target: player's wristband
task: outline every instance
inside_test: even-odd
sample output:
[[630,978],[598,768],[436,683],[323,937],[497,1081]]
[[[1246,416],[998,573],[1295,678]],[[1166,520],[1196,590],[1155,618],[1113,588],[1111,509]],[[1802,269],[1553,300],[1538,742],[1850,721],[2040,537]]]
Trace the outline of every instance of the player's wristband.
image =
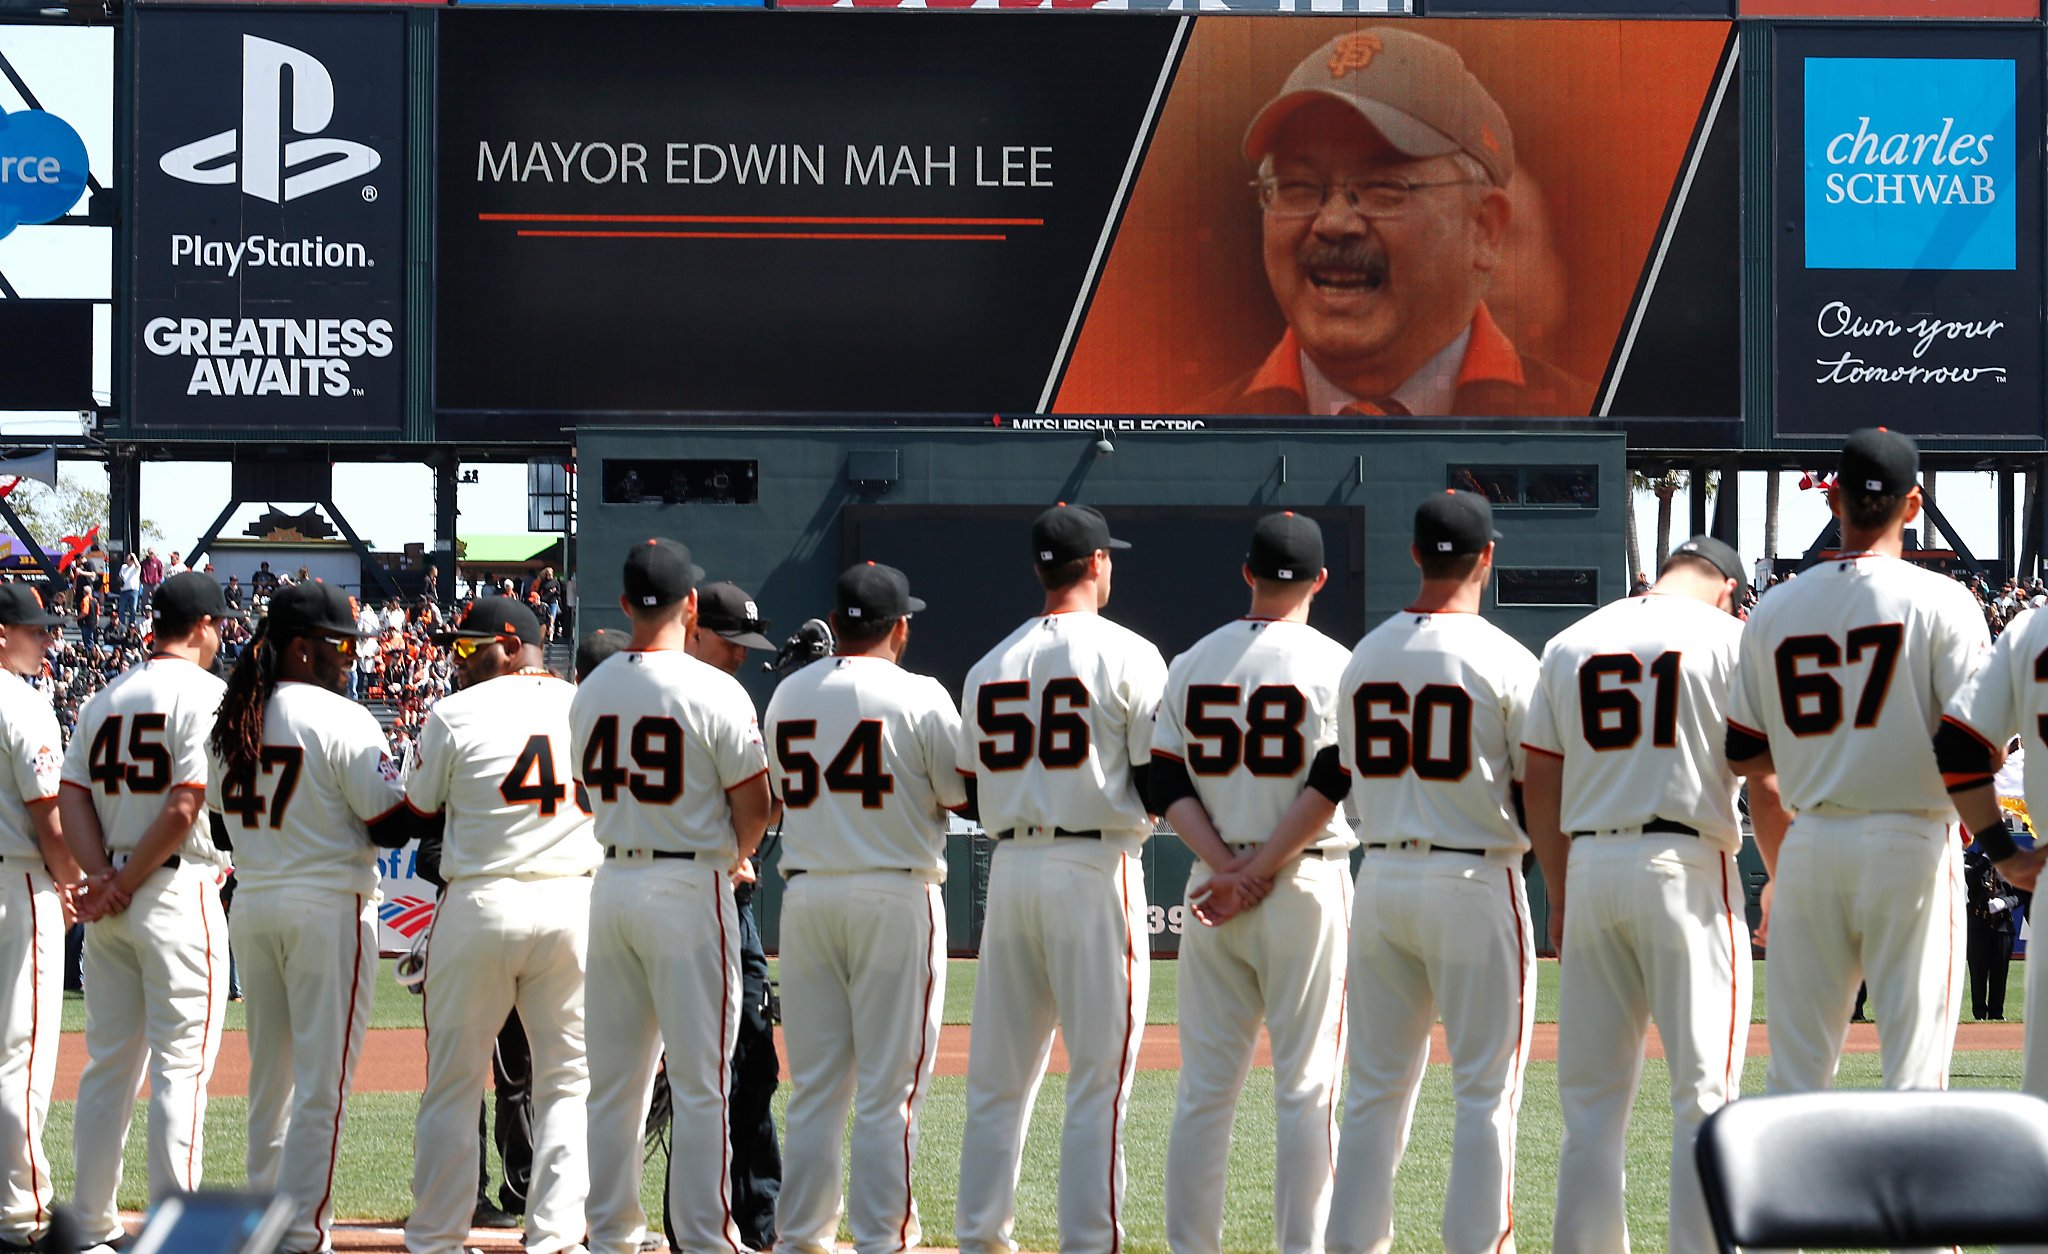
[[1990,825],[1972,832],[1973,841],[1996,863],[2017,855],[2020,851],[2012,836],[2008,823],[2002,816]]

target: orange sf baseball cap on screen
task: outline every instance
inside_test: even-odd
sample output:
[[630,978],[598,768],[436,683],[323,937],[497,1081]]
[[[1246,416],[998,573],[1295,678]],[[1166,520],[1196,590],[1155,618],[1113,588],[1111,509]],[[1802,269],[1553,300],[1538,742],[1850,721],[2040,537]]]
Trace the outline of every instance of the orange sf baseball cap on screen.
[[1266,155],[1281,125],[1304,105],[1331,98],[1351,106],[1398,151],[1415,159],[1465,152],[1478,162],[1494,185],[1506,187],[1515,166],[1512,131],[1499,105],[1452,48],[1420,34],[1388,26],[1376,26],[1337,37],[1308,56],[1291,73],[1279,93],[1262,108],[1245,135],[1245,155],[1255,161]]

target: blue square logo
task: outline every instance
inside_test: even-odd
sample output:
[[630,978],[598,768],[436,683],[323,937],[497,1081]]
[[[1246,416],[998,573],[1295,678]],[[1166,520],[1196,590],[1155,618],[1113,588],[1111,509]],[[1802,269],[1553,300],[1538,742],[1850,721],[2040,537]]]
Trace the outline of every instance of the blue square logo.
[[1804,59],[1804,189],[1806,266],[1810,269],[1936,270],[2013,270],[2016,263],[2016,67],[2010,60],[1835,58],[1811,57]]

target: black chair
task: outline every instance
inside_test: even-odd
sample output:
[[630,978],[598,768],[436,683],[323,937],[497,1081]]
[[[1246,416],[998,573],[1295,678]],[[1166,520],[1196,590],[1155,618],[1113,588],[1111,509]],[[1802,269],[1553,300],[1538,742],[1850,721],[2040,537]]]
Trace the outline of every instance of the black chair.
[[1696,1157],[1706,1201],[1721,1249],[1905,1247],[2016,1242],[2048,1244],[2048,1101],[2011,1091],[1972,1090],[1937,1092],[1847,1091],[1746,1098],[1719,1109],[1704,1122],[1696,1140]]

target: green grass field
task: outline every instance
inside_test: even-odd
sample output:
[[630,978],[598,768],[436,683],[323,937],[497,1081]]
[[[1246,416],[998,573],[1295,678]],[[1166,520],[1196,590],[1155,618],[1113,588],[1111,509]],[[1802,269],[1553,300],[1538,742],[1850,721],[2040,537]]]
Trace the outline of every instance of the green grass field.
[[[337,1212],[342,1218],[396,1221],[410,1210],[411,1144],[418,1103],[414,1095],[369,1093],[352,1096],[336,1182]],[[1436,1234],[1446,1186],[1452,1112],[1447,1067],[1430,1067],[1399,1185],[1396,1250],[1440,1249]],[[1226,1208],[1226,1248],[1247,1251],[1269,1249],[1273,1159],[1272,1074],[1256,1069],[1247,1087],[1231,1146],[1232,1170]],[[1161,1181],[1175,1087],[1172,1073],[1144,1072],[1138,1077],[1127,1123],[1129,1233],[1134,1251],[1164,1251]],[[1520,1126],[1515,1208],[1520,1248],[1535,1252],[1548,1247],[1557,1148],[1561,1135],[1554,1063],[1531,1064]],[[1668,1084],[1662,1063],[1648,1062],[1629,1135],[1630,1216],[1636,1250],[1660,1250],[1669,1131]],[[929,1244],[949,1244],[964,1108],[964,1079],[937,1078],[925,1108],[917,1190]],[[1054,1249],[1058,1125],[1064,1081],[1055,1075],[1045,1082],[1027,1143],[1019,1194],[1018,1239],[1025,1249]],[[222,1097],[208,1109],[206,1159],[209,1184],[232,1186],[243,1179],[245,1100]],[[2021,1069],[2017,1050],[1958,1053],[1953,1080],[1957,1087],[2017,1088]],[[418,1002],[390,981],[388,963],[380,980],[372,1022],[377,1027],[419,1026]],[[63,1194],[70,1179],[70,1104],[55,1104],[45,1144]],[[965,1022],[972,999],[974,963],[956,960],[949,971],[946,1022]],[[136,1132],[130,1140],[123,1206],[143,1205],[145,1177],[139,1105]],[[1174,1022],[1173,965],[1156,964],[1151,1022]],[[1880,1075],[1876,1055],[1849,1055],[1841,1063],[1842,1087],[1876,1087]],[[1538,1021],[1556,1020],[1556,963],[1542,964]],[[641,1192],[651,1215],[660,1214],[661,1162],[650,1163]],[[1761,1090],[1764,1061],[1752,1057],[1745,1072],[1745,1092]],[[2007,1018],[2020,1017],[2020,967],[2008,996]],[[66,1028],[83,1015],[75,1000],[66,1007]],[[231,1007],[229,1029],[240,1028],[240,1006]],[[1758,1018],[1762,1011],[1762,963],[1758,964]]]
[[[408,1213],[412,1134],[418,1099],[406,1094],[360,1094],[351,1098],[336,1183],[337,1213],[345,1218],[396,1220]],[[1451,1128],[1448,1069],[1430,1067],[1397,1191],[1397,1251],[1441,1249],[1436,1232],[1444,1200]],[[1271,1248],[1272,1072],[1260,1069],[1252,1073],[1231,1145],[1231,1176],[1226,1208],[1226,1249],[1246,1252]],[[1175,1082],[1171,1073],[1145,1072],[1138,1077],[1127,1124],[1129,1234],[1132,1251],[1164,1251],[1161,1181]],[[1515,1205],[1520,1249],[1537,1252],[1548,1247],[1560,1128],[1553,1063],[1532,1063],[1520,1126]],[[1629,1205],[1634,1249],[1661,1250],[1669,1134],[1668,1087],[1661,1063],[1648,1064],[1629,1137]],[[928,1244],[949,1244],[964,1107],[964,1080],[939,1078],[925,1107],[916,1187]],[[1057,1075],[1046,1080],[1031,1128],[1019,1190],[1018,1240],[1026,1250],[1054,1249],[1058,1124],[1063,1083]],[[244,1099],[224,1098],[209,1106],[206,1160],[209,1184],[229,1186],[242,1179]],[[1957,1087],[2017,1087],[2021,1068],[2017,1051],[1959,1053],[1954,1071]],[[60,1103],[53,1111],[46,1141],[62,1195],[70,1180],[70,1107]],[[144,1160],[139,1135],[131,1137],[122,1205],[138,1209],[143,1203]],[[1875,1087],[1879,1065],[1872,1054],[1845,1057],[1840,1078],[1844,1087]],[[659,1158],[649,1164],[641,1193],[651,1215],[659,1215]],[[1750,1061],[1744,1091],[1761,1090],[1762,1062]]]

